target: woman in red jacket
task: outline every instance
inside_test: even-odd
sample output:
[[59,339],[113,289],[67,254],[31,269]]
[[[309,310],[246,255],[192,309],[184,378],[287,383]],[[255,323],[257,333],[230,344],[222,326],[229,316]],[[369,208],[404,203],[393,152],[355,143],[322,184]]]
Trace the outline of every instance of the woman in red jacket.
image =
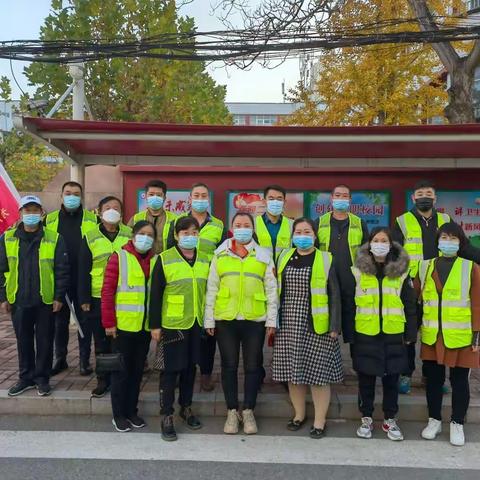
[[154,243],[156,232],[152,224],[147,221],[140,221],[133,226],[133,238],[122,249],[111,256],[106,267],[101,302],[102,323],[107,335],[113,337],[112,350],[123,355],[124,367],[122,371],[113,373],[111,377],[111,397],[113,416],[112,423],[117,431],[126,432],[133,428],[141,428],[145,426],[144,420],[136,414],[141,380],[151,338],[147,320],[147,302],[150,276],[155,260],[152,248]]

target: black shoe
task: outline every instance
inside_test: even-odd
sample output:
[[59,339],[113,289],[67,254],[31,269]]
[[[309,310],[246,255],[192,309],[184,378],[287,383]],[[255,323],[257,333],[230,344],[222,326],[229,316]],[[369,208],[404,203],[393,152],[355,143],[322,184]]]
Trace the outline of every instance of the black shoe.
[[57,359],[51,371],[51,376],[54,376],[68,369],[68,365],[65,359]]
[[183,408],[183,406],[180,411],[180,416],[184,421],[187,427],[193,430],[197,430],[201,428],[203,426],[199,419],[192,413],[192,411],[191,407],[187,407]]
[[287,429],[291,431],[297,431],[301,429],[305,423],[307,419],[305,416],[303,420],[297,420],[293,419],[293,418],[288,421],[287,425]]
[[51,393],[52,389],[50,385],[51,384],[46,383],[44,384],[37,385],[37,394],[40,396],[49,396]]
[[136,428],[142,428],[146,426],[144,419],[135,414],[128,417],[127,418],[128,423],[133,427]]
[[92,374],[93,372],[93,370],[89,362],[82,362],[81,360],[79,369],[80,371],[80,375],[83,376],[88,376]]
[[107,392],[108,392],[110,387],[104,379],[98,379],[97,382],[97,387],[91,392],[91,396],[96,398],[100,398],[104,397]]
[[326,426],[322,429],[312,426],[309,434],[310,438],[315,439],[320,439],[324,437],[326,433]]
[[11,397],[19,395],[29,390],[34,389],[36,385],[35,384],[34,382],[30,382],[23,380],[19,380],[18,382],[11,387],[8,391],[8,396],[12,396]]
[[161,426],[161,431],[162,439],[166,441],[176,441],[177,439],[177,435],[174,426],[173,415],[167,415],[162,419]]
[[112,419],[112,423],[116,431],[121,432],[127,432],[131,430],[129,423],[126,418],[120,417],[115,417]]

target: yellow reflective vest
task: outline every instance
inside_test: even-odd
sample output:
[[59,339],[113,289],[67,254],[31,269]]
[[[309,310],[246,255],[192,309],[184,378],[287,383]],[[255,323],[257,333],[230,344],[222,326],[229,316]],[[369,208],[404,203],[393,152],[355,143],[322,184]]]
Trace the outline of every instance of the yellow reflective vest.
[[220,280],[219,288],[216,297],[214,309],[214,318],[220,320],[235,320],[240,314],[247,320],[257,320],[265,316],[267,312],[267,298],[264,283],[265,274],[271,257],[266,250],[260,251],[258,256],[256,250],[252,249],[244,259],[230,255],[227,250],[219,252],[214,258],[218,275]]
[[[400,228],[404,237],[404,248],[407,252],[410,258],[410,275],[413,279],[418,274],[419,262],[424,260],[422,230],[417,218],[412,212],[406,212],[406,213],[397,218],[396,221]],[[438,227],[440,227],[444,224],[450,222],[450,217],[446,214],[436,212],[437,217]]]
[[117,325],[117,329],[130,332],[138,332],[144,330],[150,331],[147,320],[147,308],[151,283],[150,279],[158,256],[153,256],[150,262],[150,278],[147,280],[140,264],[134,254],[123,249],[121,249],[117,252],[119,260],[119,272],[116,296],[115,299],[115,310]]
[[277,236],[275,248],[273,246],[271,237],[264,220],[262,216],[255,216],[255,230],[258,240],[258,244],[262,247],[268,249],[272,254],[275,251],[274,259],[278,259],[283,250],[292,248],[292,229],[293,221],[285,216],[282,215],[280,228]]
[[192,267],[181,255],[175,246],[161,253],[160,257],[166,281],[166,287],[163,294],[162,311],[162,328],[169,329],[188,330],[197,321],[199,325],[203,325],[203,319],[205,306],[206,288],[210,261],[204,253],[198,251],[194,265]]
[[[83,214],[81,226],[81,233],[82,237],[85,236],[88,231],[94,229],[98,224],[97,220],[97,216],[92,212],[83,208]],[[59,215],[60,211],[58,210],[48,214],[45,218],[45,223],[47,228],[58,232],[59,220]]]
[[[311,293],[311,310],[313,321],[313,325],[315,333],[320,334],[326,334],[329,330],[329,313],[327,288],[329,272],[332,262],[332,257],[330,253],[324,252],[316,249],[315,254],[310,283]],[[291,249],[282,253],[278,262],[278,286],[279,296],[281,295],[282,281],[282,274],[288,262],[297,249]]]
[[390,278],[385,276],[382,281],[381,293],[382,297],[382,312],[381,310],[382,325],[380,321],[380,283],[376,276],[361,272],[357,267],[352,267],[352,271],[356,282],[355,297],[356,310],[355,321],[355,331],[365,335],[374,336],[382,332],[386,334],[399,334],[404,333],[405,329],[406,320],[403,303],[401,299],[401,292],[404,282],[408,275],[408,272],[401,276],[396,278]]
[[[43,234],[39,249],[39,264],[40,286],[40,293],[43,303],[48,304],[53,304],[55,283],[54,264],[55,251],[59,236],[56,232],[45,228]],[[17,229],[13,228],[6,231],[4,235],[5,248],[8,263],[9,271],[5,272],[6,282],[6,292],[8,303],[13,304],[15,303],[19,285],[18,283],[19,255],[19,240],[15,235]]]
[[[361,218],[351,213],[348,214],[349,221],[348,234],[347,239],[351,257],[352,265],[354,262],[356,257],[357,249],[361,246],[363,238],[363,234]],[[319,242],[319,249],[323,251],[330,251],[331,227],[331,223],[332,211],[319,218],[318,238]]]
[[431,276],[435,267],[435,259],[428,260],[420,262],[419,269],[419,276],[422,287],[422,295],[423,313],[421,331],[421,342],[431,346],[436,343],[438,334],[441,329],[445,346],[449,348],[462,348],[472,344],[472,320],[470,296],[471,280],[473,262],[468,260],[457,257],[453,265],[442,291],[441,299],[439,298],[434,280]]
[[99,225],[94,229],[87,232],[85,238],[92,255],[92,269],[90,273],[91,277],[91,296],[95,298],[101,298],[101,294],[106,266],[111,255],[115,251],[117,251],[128,242],[131,236],[131,229],[125,225],[120,224],[118,234],[112,243],[101,231]]
[[[165,216],[166,214],[165,222],[162,234],[163,250],[167,250],[168,239],[170,228],[173,228],[173,226],[178,217],[177,215],[165,209]],[[148,220],[148,210],[144,210],[135,214],[133,218],[133,225],[139,221],[144,220]]]

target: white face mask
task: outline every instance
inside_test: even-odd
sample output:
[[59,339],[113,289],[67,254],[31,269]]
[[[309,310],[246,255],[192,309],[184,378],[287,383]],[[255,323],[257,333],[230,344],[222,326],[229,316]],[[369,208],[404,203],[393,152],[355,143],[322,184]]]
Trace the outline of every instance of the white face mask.
[[390,250],[390,243],[371,242],[370,246],[370,250],[371,252],[374,256],[382,258],[387,256]]
[[113,209],[110,209],[105,211],[102,215],[102,219],[106,222],[110,224],[115,224],[119,223],[121,219],[121,215],[117,210]]

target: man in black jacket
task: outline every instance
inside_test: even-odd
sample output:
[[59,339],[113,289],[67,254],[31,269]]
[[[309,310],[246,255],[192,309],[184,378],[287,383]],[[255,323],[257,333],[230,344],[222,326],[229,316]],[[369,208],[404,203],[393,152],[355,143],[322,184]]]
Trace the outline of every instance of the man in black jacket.
[[22,198],[20,202],[21,222],[18,226],[7,231],[0,242],[0,304],[4,313],[11,312],[13,325],[17,339],[17,346],[19,362],[19,381],[9,389],[8,396],[15,396],[36,387],[40,396],[46,396],[52,392],[49,382],[52,365],[54,333],[54,314],[62,309],[62,303],[69,284],[69,272],[68,257],[64,241],[57,233],[43,228],[41,222],[43,210],[40,200],[34,196],[30,195]]

